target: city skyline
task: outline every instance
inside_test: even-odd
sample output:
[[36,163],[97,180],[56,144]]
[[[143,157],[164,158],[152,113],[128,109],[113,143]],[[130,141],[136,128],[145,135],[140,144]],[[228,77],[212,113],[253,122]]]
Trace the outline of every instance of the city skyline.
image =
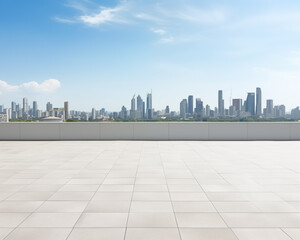
[[[99,1],[95,0],[62,0],[18,1],[1,1],[0,6],[1,47],[0,72],[0,102],[9,105],[11,99],[21,100],[25,96],[45,104],[49,99],[56,105],[68,99],[76,109],[89,110],[91,102],[97,102],[113,111],[119,110],[119,104],[125,102],[135,93],[145,94],[152,89],[155,96],[152,103],[160,109],[168,105],[172,108],[177,108],[178,98],[183,98],[191,93],[195,96],[200,96],[210,105],[217,105],[214,89],[223,89],[224,99],[229,99],[232,91],[232,98],[240,96],[259,85],[264,91],[264,95],[268,95],[278,103],[285,103],[288,110],[292,110],[296,102],[300,103],[300,96],[298,92],[300,88],[300,48],[298,39],[300,22],[300,2],[295,0],[253,1],[232,2],[183,0],[164,1],[152,0],[142,2],[134,0]],[[225,100],[225,105],[229,105],[229,100]]]
[[300,119],[300,113],[299,106],[294,107],[291,112],[287,111],[285,105],[274,103],[274,99],[267,98],[265,105],[262,102],[263,95],[261,87],[256,87],[256,92],[247,92],[247,99],[239,98],[234,98],[230,97],[230,104],[226,107],[223,96],[223,90],[218,90],[217,94],[218,106],[211,106],[203,101],[199,96],[190,95],[179,102],[179,110],[173,109],[168,105],[163,109],[158,109],[153,106],[152,98],[153,99],[152,93],[147,93],[145,101],[140,94],[134,94],[130,101],[130,108],[125,104],[121,107],[121,111],[112,111],[103,107],[101,109],[93,107],[91,111],[83,111],[73,108],[69,109],[69,101],[65,101],[63,107],[58,106],[54,106],[51,102],[47,102],[45,111],[38,107],[37,101],[33,101],[31,107],[26,96],[22,99],[22,104],[12,101],[10,108],[0,103],[0,113],[1,117],[4,121],[13,120],[37,120],[49,117],[58,117],[66,121],[67,119],[88,121],[126,119],[136,120],[141,119],[192,119],[199,120],[207,118],[222,119],[241,119],[250,118],[254,119],[263,118]]

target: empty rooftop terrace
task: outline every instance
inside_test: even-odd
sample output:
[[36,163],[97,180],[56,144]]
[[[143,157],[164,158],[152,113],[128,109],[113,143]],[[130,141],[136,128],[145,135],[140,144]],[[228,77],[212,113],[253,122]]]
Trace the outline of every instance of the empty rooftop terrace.
[[9,142],[1,141],[0,149],[0,239],[11,240],[169,240],[296,240],[300,239],[300,142],[280,142],[245,142],[149,141],[81,141],[71,142],[63,141]]

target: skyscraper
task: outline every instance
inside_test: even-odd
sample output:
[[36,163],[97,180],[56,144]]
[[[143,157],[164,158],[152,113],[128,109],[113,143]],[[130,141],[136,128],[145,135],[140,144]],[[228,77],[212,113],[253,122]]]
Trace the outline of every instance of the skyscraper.
[[201,116],[203,116],[203,103],[200,98],[196,98],[196,102],[195,113],[198,117]]
[[241,111],[242,107],[242,99],[233,99],[232,101],[232,105],[234,109],[232,110],[239,112],[237,111]]
[[26,115],[28,112],[28,99],[24,97],[23,100],[23,115]]
[[185,118],[186,116],[187,110],[187,106],[188,104],[187,99],[183,99],[180,103],[180,116],[181,118]]
[[245,111],[251,114],[252,116],[255,115],[255,93],[248,93],[245,107]]
[[188,97],[188,112],[189,114],[193,114],[194,109],[193,108],[193,96],[191,95],[189,96]]
[[37,109],[38,111],[37,101],[33,101],[33,110],[32,114],[33,112],[33,117],[37,117]]
[[224,116],[224,103],[223,94],[222,90],[219,90],[218,93],[218,112],[219,116]]
[[135,111],[136,107],[135,100],[135,94],[131,100],[131,103],[130,116],[131,119],[136,119],[136,109]]
[[134,111],[136,110],[135,98],[135,94],[131,100],[131,110]]
[[206,111],[206,117],[210,117],[210,115],[211,109],[209,105],[206,105],[205,109]]
[[258,88],[257,86],[256,91],[256,115],[258,115],[258,116],[262,115],[262,95],[261,88]]
[[69,105],[68,101],[65,101],[64,104],[64,116],[65,120],[69,119]]
[[51,109],[53,109],[53,105],[49,102],[47,102],[46,107],[46,111],[49,112],[50,112]]
[[170,109],[168,105],[167,105],[165,110],[165,114],[169,114],[170,113]]
[[148,93],[147,96],[147,119],[151,119],[153,118],[153,114],[152,101],[152,93]]
[[274,108],[273,105],[273,101],[272,99],[268,99],[266,102],[266,116],[269,117],[273,117]]
[[140,95],[138,95],[137,98],[137,116],[135,116],[139,119],[143,119],[144,117],[144,108],[143,110],[144,106],[143,101]]
[[96,112],[95,108],[92,108],[92,116],[91,117],[93,121],[96,120]]

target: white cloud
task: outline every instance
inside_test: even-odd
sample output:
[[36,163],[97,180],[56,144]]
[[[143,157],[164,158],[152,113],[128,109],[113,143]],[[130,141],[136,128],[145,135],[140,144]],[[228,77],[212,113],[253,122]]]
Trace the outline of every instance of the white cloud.
[[166,31],[162,29],[156,29],[152,28],[150,29],[153,33],[161,35],[165,35],[166,33]]
[[9,85],[7,82],[0,80],[0,89],[4,91],[12,92],[13,91],[17,91],[19,90],[19,86]]
[[54,20],[58,22],[72,24],[77,22],[77,21],[70,19],[65,18],[55,17]]
[[224,21],[225,19],[225,13],[222,11],[217,9],[209,10],[199,9],[188,6],[184,9],[179,10],[171,11],[165,9],[161,10],[165,15],[175,19],[179,19],[185,21],[197,24],[214,23],[219,23]]
[[101,9],[99,13],[97,14],[80,16],[80,20],[84,23],[91,25],[98,25],[110,22],[112,22],[123,23],[128,22],[117,14],[123,10],[123,8],[121,7],[116,7],[114,8],[105,8]]
[[57,89],[60,88],[61,84],[60,81],[59,81],[55,79],[49,79],[42,82],[43,83],[38,83],[34,81],[28,82],[18,85],[11,85],[4,81],[0,80],[0,90],[2,90],[2,92],[13,92],[25,90],[36,92],[49,93],[53,92]]
[[168,37],[164,38],[161,38],[160,41],[162,43],[170,43],[174,42],[174,38],[172,37]]

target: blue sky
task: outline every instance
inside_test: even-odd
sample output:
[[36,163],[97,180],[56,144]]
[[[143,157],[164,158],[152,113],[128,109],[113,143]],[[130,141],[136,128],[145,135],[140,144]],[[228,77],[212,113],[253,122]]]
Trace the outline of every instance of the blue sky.
[[153,91],[153,106],[157,109],[163,109],[166,105],[170,105],[171,110],[178,110],[180,100],[190,94],[200,98],[213,107],[217,105],[217,89],[224,89],[225,104],[228,108],[230,98],[246,98],[247,92],[255,91],[256,86],[261,86],[263,93],[263,99],[274,99],[274,105],[285,104],[290,109],[300,105],[300,2],[296,0],[227,0],[80,0],[0,0],[0,104],[10,105],[11,99],[21,103],[22,96],[27,96],[30,102],[36,99],[43,110],[48,99],[56,106],[63,106],[63,101],[69,100],[71,109],[86,110],[105,108],[112,111],[120,111],[122,104],[129,108],[131,96],[139,93],[145,100],[147,92]]

